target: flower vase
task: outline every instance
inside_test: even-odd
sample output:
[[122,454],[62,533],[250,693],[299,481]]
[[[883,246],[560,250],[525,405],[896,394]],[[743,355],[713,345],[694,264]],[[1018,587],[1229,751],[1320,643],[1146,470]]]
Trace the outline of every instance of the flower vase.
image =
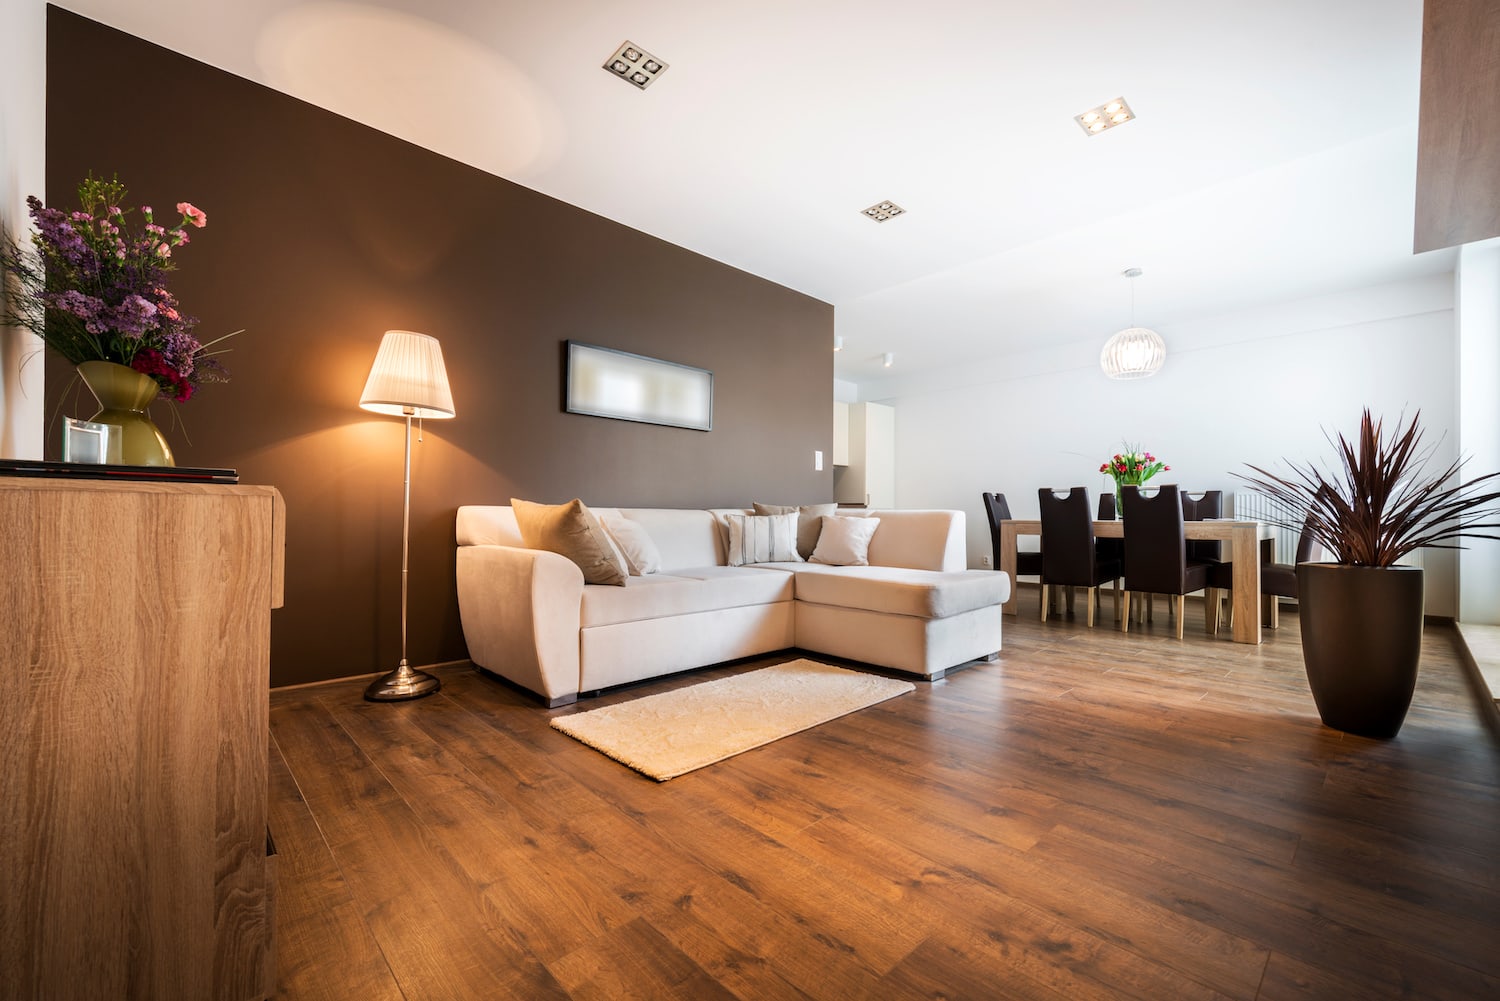
[[89,361],[76,365],[77,372],[102,407],[90,420],[120,426],[122,430],[122,462],[127,465],[150,466],[175,466],[172,451],[161,431],[150,418],[146,409],[159,393],[160,387],[154,379],[127,366],[106,361]]

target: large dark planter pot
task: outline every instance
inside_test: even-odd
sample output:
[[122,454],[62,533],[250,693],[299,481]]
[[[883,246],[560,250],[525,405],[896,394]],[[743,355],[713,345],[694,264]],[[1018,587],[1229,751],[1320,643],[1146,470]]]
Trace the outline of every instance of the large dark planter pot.
[[1424,582],[1422,569],[1402,566],[1383,568],[1323,563],[1302,563],[1297,566],[1299,616],[1306,674],[1321,718],[1327,726],[1352,734],[1381,739],[1393,738],[1400,728],[1410,704],[1416,682],[1424,618]]

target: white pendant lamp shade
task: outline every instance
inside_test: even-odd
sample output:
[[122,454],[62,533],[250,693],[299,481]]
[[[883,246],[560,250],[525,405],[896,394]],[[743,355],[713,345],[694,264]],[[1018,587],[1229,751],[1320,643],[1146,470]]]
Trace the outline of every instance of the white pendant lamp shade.
[[385,333],[360,399],[360,408],[377,413],[398,416],[409,414],[420,419],[454,418],[455,410],[439,342],[429,335],[406,330],[390,330]]
[[1159,334],[1152,330],[1140,327],[1131,327],[1115,333],[1105,344],[1100,354],[1100,364],[1106,375],[1113,379],[1134,379],[1148,377],[1160,370],[1164,362],[1166,354],[1164,341]]

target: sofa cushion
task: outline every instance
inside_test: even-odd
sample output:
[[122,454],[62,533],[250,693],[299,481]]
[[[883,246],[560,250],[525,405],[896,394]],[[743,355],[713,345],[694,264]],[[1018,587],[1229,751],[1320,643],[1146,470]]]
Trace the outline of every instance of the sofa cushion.
[[798,514],[798,537],[797,546],[799,554],[803,560],[809,559],[815,549],[821,529],[821,519],[826,516],[834,516],[837,511],[837,503],[832,503],[796,506],[792,505],[769,505],[753,501],[753,509],[757,515],[772,515],[794,513]]
[[923,571],[886,567],[830,567],[813,564],[776,564],[778,568],[790,570],[796,578],[796,597],[798,601],[929,618],[942,618],[989,606],[998,606],[1009,597],[1009,579],[1006,575],[987,571]]
[[528,548],[547,550],[566,557],[579,566],[587,584],[623,585],[627,576],[623,559],[608,538],[595,515],[577,498],[565,504],[557,505],[540,504],[513,498],[511,502],[523,541]]
[[713,511],[698,509],[649,509],[621,508],[618,513],[642,525],[660,552],[662,571],[668,573],[684,568],[723,565],[724,549]]
[[868,553],[871,539],[876,533],[881,519],[874,517],[847,518],[831,516],[822,518],[822,528],[816,548],[809,559],[811,563],[838,566],[863,566],[869,563]]
[[657,573],[661,568],[661,557],[659,551],[643,526],[617,512],[598,515],[607,534],[621,552],[629,573],[636,576]]
[[711,566],[628,578],[624,587],[584,586],[581,608],[581,626],[588,627],[744,606],[790,601],[795,597],[792,576],[784,572],[769,572],[760,568]]
[[726,517],[728,528],[727,565],[732,567],[760,563],[789,561],[801,562],[802,558],[797,550],[797,527],[798,515],[794,512],[767,516],[731,514]]

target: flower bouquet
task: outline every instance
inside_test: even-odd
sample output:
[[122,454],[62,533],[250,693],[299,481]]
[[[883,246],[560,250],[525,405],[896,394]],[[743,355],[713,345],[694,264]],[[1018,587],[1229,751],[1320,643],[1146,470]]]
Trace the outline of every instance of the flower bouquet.
[[1113,456],[1099,467],[1099,472],[1111,476],[1115,484],[1116,510],[1123,518],[1123,506],[1120,488],[1124,485],[1143,485],[1159,472],[1170,470],[1170,466],[1159,460],[1149,452],[1127,443],[1124,451]]
[[71,364],[101,405],[91,420],[120,427],[122,460],[129,465],[174,465],[171,449],[145,409],[162,392],[174,403],[188,402],[202,383],[228,379],[210,348],[233,333],[204,344],[191,332],[198,320],[182,312],[166,285],[166,275],[175,269],[174,251],[190,242],[188,227],[204,228],[207,216],[190,202],[177,202],[178,221],[170,227],[157,223],[151,206],[140,207],[141,223],[132,229],[123,203],[127,192],[117,179],[106,181],[89,177],[78,188],[79,208],[70,212],[44,206],[34,195],[27,200],[35,231],[25,247],[6,235],[0,242],[0,272],[6,281],[8,296],[0,322],[27,328]]
[[140,207],[141,223],[133,232],[128,221],[131,210],[121,206],[128,192],[117,180],[106,181],[89,177],[78,188],[79,209],[70,212],[46,207],[34,195],[26,200],[36,230],[27,248],[8,237],[0,242],[0,270],[15,281],[3,318],[5,322],[32,330],[46,345],[75,365],[97,360],[122,365],[149,377],[174,402],[188,402],[202,382],[226,381],[224,370],[208,349],[225,337],[205,344],[192,334],[197,318],[182,313],[175,298],[166,288],[166,274],[176,268],[172,252],[190,242],[187,227],[204,228],[207,216],[188,201],[175,205],[181,219],[170,228],[156,222],[151,206]]

